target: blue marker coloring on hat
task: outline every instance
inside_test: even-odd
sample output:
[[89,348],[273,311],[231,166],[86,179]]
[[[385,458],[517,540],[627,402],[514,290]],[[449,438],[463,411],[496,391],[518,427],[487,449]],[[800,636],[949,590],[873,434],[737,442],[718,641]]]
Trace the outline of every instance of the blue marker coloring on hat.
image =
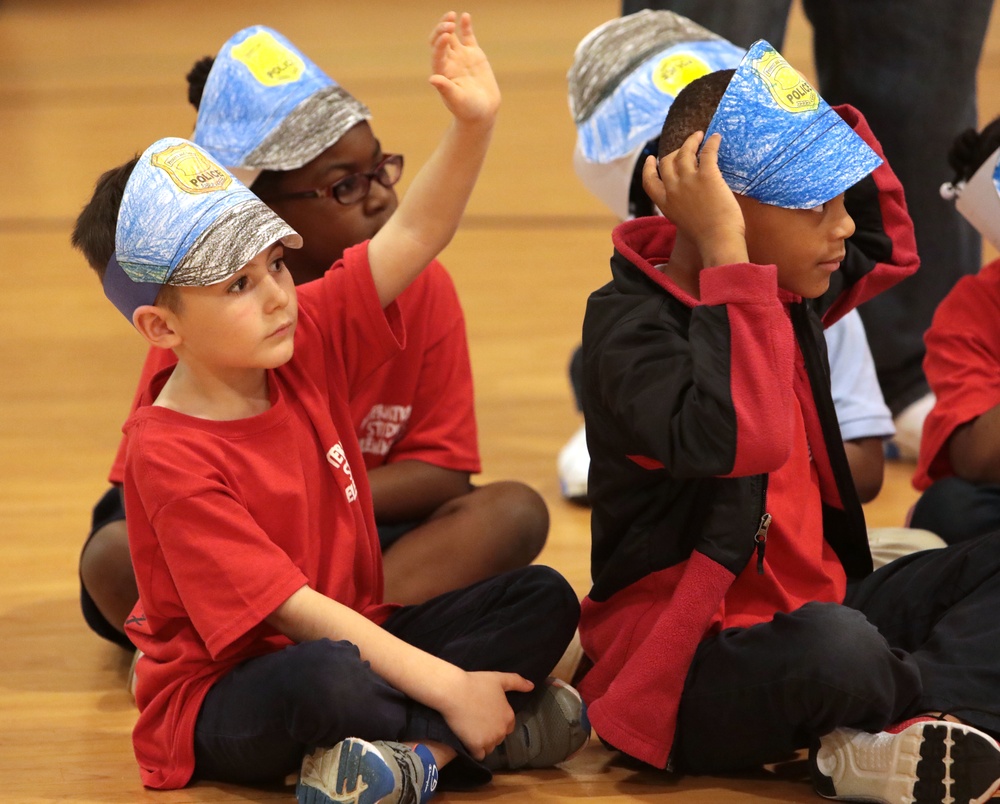
[[140,156],[124,189],[116,226],[115,251],[104,274],[105,293],[129,321],[138,306],[153,304],[162,285],[204,286],[225,280],[270,245],[278,241],[295,248],[302,246],[301,237],[244,185],[203,150],[181,138],[161,138]]
[[818,94],[804,78],[766,41],[758,40],[751,47],[737,69],[706,132],[705,139],[716,133],[722,134],[718,163],[727,184],[734,192],[771,205],[787,208],[811,208],[823,204],[851,187],[879,166],[882,160]]
[[241,30],[227,41],[218,54],[206,81],[199,109],[193,140],[230,169],[269,170],[291,170],[302,166],[339,140],[352,126],[370,118],[369,110],[326,74],[277,31],[260,25]]

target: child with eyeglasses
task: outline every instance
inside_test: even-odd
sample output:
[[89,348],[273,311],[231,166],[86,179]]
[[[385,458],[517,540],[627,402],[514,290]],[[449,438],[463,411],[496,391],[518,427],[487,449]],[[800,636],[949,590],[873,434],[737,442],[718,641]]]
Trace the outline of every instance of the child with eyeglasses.
[[322,278],[296,289],[284,259],[303,245],[302,237],[204,150],[182,138],[164,138],[102,177],[77,221],[72,240],[101,278],[105,294],[152,347],[172,350],[178,361],[154,376],[125,427],[127,443],[123,484],[140,597],[125,626],[141,655],[136,676],[139,713],[132,740],[145,786],[178,789],[194,779],[246,784],[278,783],[300,767],[299,804],[414,804],[428,801],[439,781],[465,785],[488,782],[492,770],[536,767],[564,760],[590,735],[580,697],[564,685],[543,683],[574,632],[580,606],[569,584],[549,567],[528,566],[410,607],[383,603],[380,548],[363,460],[348,404],[353,388],[401,347],[407,328],[395,299],[453,237],[488,148],[500,97],[489,62],[476,42],[470,18],[449,13],[434,28],[431,80],[454,119],[396,213],[371,239],[349,249]]
[[[387,599],[402,603],[421,602],[437,594],[530,563],[542,550],[548,530],[548,512],[542,497],[524,483],[506,480],[473,486],[471,475],[481,471],[469,354],[463,314],[453,281],[436,259],[397,300],[407,326],[407,347],[352,391],[351,412],[368,471],[384,559]],[[203,58],[189,74],[189,98],[199,111],[193,139],[233,172],[305,238],[303,247],[288,254],[289,270],[298,285],[318,278],[350,247],[374,236],[397,210],[395,187],[402,173],[403,156],[385,153],[370,124],[370,112],[276,31],[256,25],[232,35],[215,58]],[[94,509],[91,533],[80,555],[81,602],[86,622],[100,635],[129,648],[122,626],[137,597],[120,494],[124,440],[109,476],[112,485]],[[170,351],[150,350],[138,388],[173,360]],[[288,65],[277,84],[267,74],[275,65]]]

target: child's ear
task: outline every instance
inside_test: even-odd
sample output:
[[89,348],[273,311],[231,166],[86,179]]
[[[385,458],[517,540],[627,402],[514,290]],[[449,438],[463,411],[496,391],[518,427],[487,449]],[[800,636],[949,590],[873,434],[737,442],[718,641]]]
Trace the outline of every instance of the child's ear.
[[135,327],[152,346],[167,349],[171,349],[180,342],[180,338],[174,328],[173,321],[174,317],[167,308],[154,305],[142,305],[135,310],[132,320]]

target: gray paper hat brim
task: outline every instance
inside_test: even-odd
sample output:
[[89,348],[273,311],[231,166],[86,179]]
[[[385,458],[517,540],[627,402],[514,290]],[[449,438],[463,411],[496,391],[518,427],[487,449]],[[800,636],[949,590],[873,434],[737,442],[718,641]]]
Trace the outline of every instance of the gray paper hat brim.
[[244,169],[286,171],[296,169],[308,163],[337,142],[354,126],[371,118],[369,109],[338,85],[333,85],[318,91],[304,100],[287,115],[243,161],[239,167]]
[[260,253],[278,241],[292,248],[301,248],[303,238],[262,202],[251,200],[226,210],[201,234],[178,264],[165,284],[180,286],[202,286],[215,284],[229,278]]
[[613,92],[622,80],[633,72],[637,66],[656,53],[678,44],[696,41],[727,41],[687,18],[670,11],[646,10],[611,20],[594,29],[577,46],[573,63],[568,74],[570,109],[576,124],[589,118],[601,101]]

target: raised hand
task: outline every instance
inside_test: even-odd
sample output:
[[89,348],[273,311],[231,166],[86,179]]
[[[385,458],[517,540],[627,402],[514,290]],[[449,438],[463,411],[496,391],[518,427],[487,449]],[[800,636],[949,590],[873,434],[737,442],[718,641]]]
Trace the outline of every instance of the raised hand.
[[746,260],[745,224],[740,206],[718,168],[717,161],[721,135],[713,135],[698,152],[704,136],[700,130],[688,137],[680,148],[657,161],[650,156],[643,167],[643,188],[665,216],[699,248],[705,266]]
[[478,45],[473,31],[471,17],[468,13],[463,13],[459,19],[455,12],[447,12],[435,27],[431,35],[433,73],[429,80],[440,94],[446,106],[455,118],[462,121],[491,123],[495,118],[500,101],[500,91],[486,55]]

